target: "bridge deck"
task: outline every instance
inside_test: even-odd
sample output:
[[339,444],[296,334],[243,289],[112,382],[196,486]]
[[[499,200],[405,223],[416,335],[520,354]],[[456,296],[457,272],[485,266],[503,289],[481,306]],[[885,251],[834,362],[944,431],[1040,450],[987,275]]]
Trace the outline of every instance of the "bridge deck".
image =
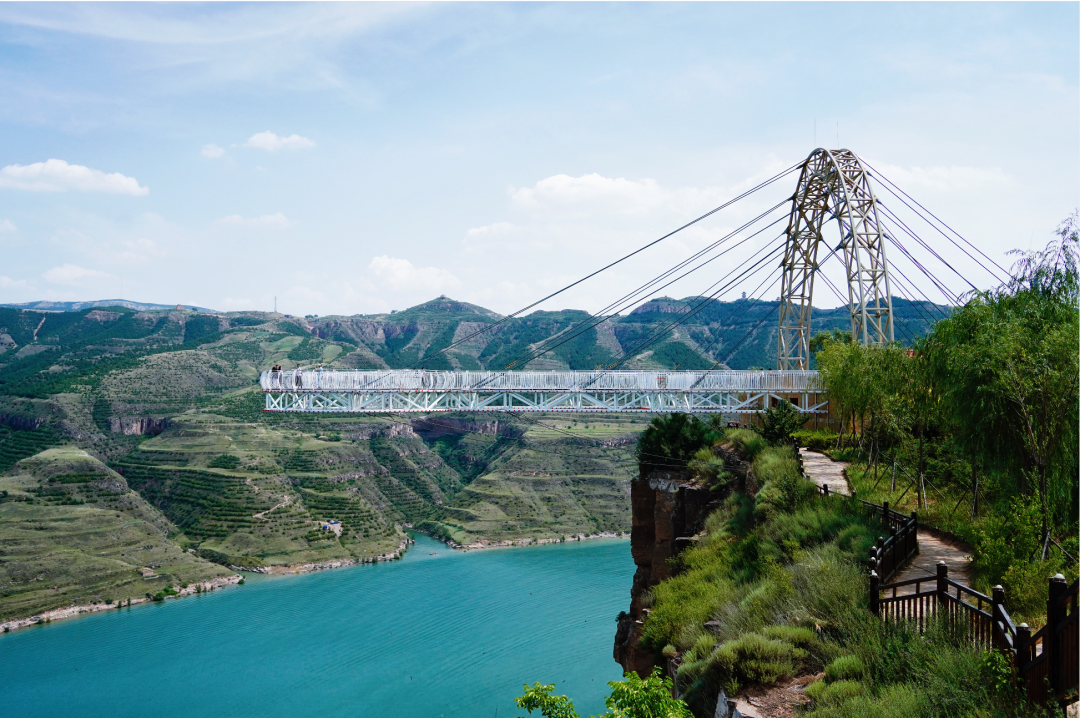
[[765,409],[771,399],[793,401],[802,413],[827,414],[824,390],[817,371],[649,371],[455,372],[406,370],[354,371],[305,370],[298,372],[263,372],[260,379],[268,411],[315,413],[385,413],[475,411],[606,413],[667,413],[671,412],[745,414]]

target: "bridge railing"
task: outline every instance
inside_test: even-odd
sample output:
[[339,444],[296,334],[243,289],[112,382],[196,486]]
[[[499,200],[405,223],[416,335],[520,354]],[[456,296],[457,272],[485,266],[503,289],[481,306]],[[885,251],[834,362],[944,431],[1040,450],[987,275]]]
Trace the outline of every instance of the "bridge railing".
[[335,391],[368,392],[393,391],[474,392],[491,393],[509,391],[529,392],[574,391],[718,392],[763,391],[794,393],[816,393],[825,391],[817,371],[582,371],[462,372],[409,370],[359,371],[323,371],[317,370],[288,371],[279,372],[264,371],[259,380],[264,391]]

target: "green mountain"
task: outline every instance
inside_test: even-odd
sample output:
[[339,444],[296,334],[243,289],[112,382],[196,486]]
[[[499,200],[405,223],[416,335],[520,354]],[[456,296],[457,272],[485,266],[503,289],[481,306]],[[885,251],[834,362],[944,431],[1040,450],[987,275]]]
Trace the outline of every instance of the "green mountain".
[[[62,530],[61,514],[127,525],[120,513],[135,511],[159,536],[142,544],[183,560],[171,574],[189,581],[222,570],[213,564],[275,570],[294,565],[369,560],[397,549],[409,524],[464,545],[503,540],[537,539],[629,529],[628,489],[634,470],[632,447],[645,417],[490,416],[370,417],[265,414],[256,382],[259,372],[277,364],[321,364],[333,368],[522,369],[590,369],[624,359],[625,368],[740,368],[775,365],[776,303],[659,299],[593,327],[585,311],[538,312],[509,320],[480,307],[444,297],[392,314],[300,318],[261,312],[205,313],[185,309],[149,310],[119,306],[63,311],[0,307],[0,488],[0,537],[0,616],[25,615],[109,590],[121,598],[122,580],[92,586],[96,570],[68,571],[65,587],[42,593],[30,569],[83,539]],[[78,484],[44,480],[35,465],[54,461],[57,450],[85,456],[111,477],[122,500]],[[941,309],[896,301],[897,324],[916,335],[930,326],[924,315]],[[816,329],[847,328],[849,321],[842,309],[816,312]],[[31,543],[14,524],[40,521],[48,529]],[[113,543],[101,544],[106,554],[125,540],[121,531]],[[558,347],[540,343],[556,335]]]

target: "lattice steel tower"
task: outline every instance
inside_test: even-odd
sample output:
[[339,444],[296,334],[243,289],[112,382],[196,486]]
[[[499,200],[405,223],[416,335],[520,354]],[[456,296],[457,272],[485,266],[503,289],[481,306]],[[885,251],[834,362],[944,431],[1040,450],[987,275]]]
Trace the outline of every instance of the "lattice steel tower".
[[879,344],[893,341],[894,336],[891,297],[884,244],[886,233],[878,212],[878,203],[870,184],[870,178],[857,155],[847,149],[835,150],[815,149],[803,164],[797,189],[793,197],[787,233],[788,237],[783,266],[779,328],[778,370],[804,370],[809,368],[809,347],[813,290],[820,246],[824,243],[822,229],[826,220],[837,219],[841,241],[835,251],[842,251],[846,268],[852,337],[863,344]]

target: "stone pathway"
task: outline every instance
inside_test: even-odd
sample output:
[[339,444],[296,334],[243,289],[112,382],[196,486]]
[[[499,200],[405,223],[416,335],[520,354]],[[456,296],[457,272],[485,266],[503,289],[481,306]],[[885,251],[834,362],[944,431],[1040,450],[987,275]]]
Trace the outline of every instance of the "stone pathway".
[[802,458],[805,474],[818,486],[825,484],[829,486],[829,491],[849,495],[851,491],[844,473],[847,463],[835,461],[826,455],[821,453],[800,448],[799,453]]
[[[919,552],[915,559],[894,578],[894,582],[925,576],[930,577],[936,576],[936,564],[943,560],[949,568],[949,576],[954,580],[965,585],[970,585],[969,567],[970,555],[967,551],[927,531],[920,530],[918,534]],[[830,491],[850,495],[850,488],[844,473],[847,463],[834,461],[824,454],[800,448],[805,473],[816,485],[827,484]],[[914,592],[914,586],[899,590],[900,595]]]

